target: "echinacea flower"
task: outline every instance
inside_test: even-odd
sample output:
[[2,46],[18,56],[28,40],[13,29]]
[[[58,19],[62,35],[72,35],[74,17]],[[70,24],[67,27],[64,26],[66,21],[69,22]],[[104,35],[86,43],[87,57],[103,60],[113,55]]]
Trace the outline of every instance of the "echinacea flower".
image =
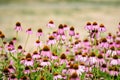
[[22,52],[23,50],[21,45],[19,45],[18,48],[18,52]]
[[18,80],[14,74],[12,74],[9,78],[9,80]]
[[44,67],[45,66],[50,66],[51,64],[48,59],[49,58],[43,58],[43,62],[42,60],[40,65]]
[[70,27],[69,34],[71,36],[75,36],[74,27],[72,27],[74,26]]
[[39,37],[43,35],[43,32],[41,28],[39,28],[36,35],[38,36],[36,37]]
[[8,68],[4,68],[3,71],[3,75],[7,76],[8,77],[10,73],[9,69]]
[[33,33],[31,28],[28,28],[26,31],[27,34],[31,35]]
[[16,31],[19,32],[17,31],[22,31],[22,27],[20,22],[17,22],[15,28]]
[[102,64],[100,68],[101,71],[104,72],[108,72],[107,64]]
[[30,74],[30,68],[27,66],[26,65],[24,72],[24,74]]
[[94,52],[91,52],[89,59],[89,64],[91,65],[95,65],[97,61],[97,60],[96,56]]
[[32,57],[30,53],[29,52],[26,56],[26,58],[24,64],[26,66],[33,66],[34,60],[33,62]]
[[110,64],[113,65],[118,65],[119,63],[118,57],[119,56],[115,55],[114,55],[112,60],[111,58]]
[[49,36],[49,40],[47,42],[48,45],[54,45],[56,42],[55,38],[53,37],[55,36]]
[[65,54],[63,52],[60,57],[60,64],[65,64],[63,63],[67,64],[68,60],[67,62],[67,58]]
[[52,54],[48,46],[44,46],[41,52],[41,54],[43,57],[47,57],[51,58]]
[[9,65],[8,68],[8,69],[10,73],[14,73],[15,71],[15,67],[14,69],[13,65]]
[[105,63],[106,63],[104,58],[103,57],[102,53],[101,55],[100,53],[97,57],[97,62],[99,66]]
[[90,22],[87,22],[86,27],[85,25],[85,29],[90,31],[94,29],[93,28]]
[[70,76],[70,80],[80,80],[76,72],[75,72],[71,75]]
[[93,28],[93,30],[98,30],[99,26],[98,26],[97,22],[93,22],[92,26]]
[[57,31],[59,35],[63,35],[64,33],[64,28],[62,24],[60,24],[58,28],[58,31]]
[[62,79],[62,76],[60,74],[56,73],[54,73],[53,80],[57,80]]
[[99,32],[105,32],[106,30],[105,26],[102,24],[100,24],[99,29],[98,27]]
[[35,45],[37,47],[41,47],[42,46],[42,42],[40,40],[36,40]]
[[51,19],[47,25],[48,28],[54,28],[55,26],[54,22],[53,22]]
[[40,54],[36,51],[34,51],[32,55],[32,58],[35,59],[39,59],[40,58]]

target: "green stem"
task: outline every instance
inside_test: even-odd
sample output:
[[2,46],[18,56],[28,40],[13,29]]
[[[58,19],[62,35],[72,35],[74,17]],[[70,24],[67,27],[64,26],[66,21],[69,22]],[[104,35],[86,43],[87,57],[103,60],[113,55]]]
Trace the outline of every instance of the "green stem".
[[25,42],[24,49],[25,51],[25,47],[26,48],[29,37],[29,35],[28,33],[27,38]]

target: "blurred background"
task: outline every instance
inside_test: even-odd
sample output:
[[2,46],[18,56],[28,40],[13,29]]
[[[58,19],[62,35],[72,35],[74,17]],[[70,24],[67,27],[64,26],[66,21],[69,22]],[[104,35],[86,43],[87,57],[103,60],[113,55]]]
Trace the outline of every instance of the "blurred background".
[[[46,24],[50,21],[48,20],[52,20],[54,21],[56,26],[57,26],[62,23],[62,24],[66,24],[69,26],[74,26],[76,31],[79,32],[80,32],[81,38],[83,38],[87,36],[85,29],[84,31],[84,27],[88,21],[90,22],[94,22],[95,20],[99,24],[103,23],[107,28],[107,31],[110,32],[115,33],[117,29],[117,27],[120,21],[120,0],[0,0],[0,30],[2,30],[5,34],[8,40],[9,40],[14,36],[15,36],[14,28],[17,21],[21,22],[21,24],[23,27],[24,31],[28,28],[32,28],[34,32],[36,32],[38,28],[42,28],[44,32],[48,32],[49,29],[47,29]],[[25,33],[21,33],[19,39],[21,43],[24,43],[26,37]],[[33,38],[29,40],[33,41],[36,40],[35,35],[35,33],[31,38]],[[24,38],[23,36],[24,34]],[[29,45],[30,47],[30,44]]]

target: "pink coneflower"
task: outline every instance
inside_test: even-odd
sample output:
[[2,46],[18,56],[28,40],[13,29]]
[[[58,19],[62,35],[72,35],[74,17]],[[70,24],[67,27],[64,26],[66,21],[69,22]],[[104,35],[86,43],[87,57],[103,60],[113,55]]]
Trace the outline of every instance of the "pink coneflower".
[[53,31],[52,35],[56,38],[58,35],[57,31]]
[[73,74],[75,71],[77,74],[78,75],[82,75],[82,74],[84,71],[82,67],[77,64],[73,64],[73,68],[70,70],[70,74]]
[[102,64],[100,68],[101,71],[104,72],[108,72],[108,69],[106,64]]
[[47,25],[49,28],[54,28],[55,26],[54,22],[53,22],[51,19]]
[[56,73],[54,73],[53,80],[57,80],[62,79],[62,76],[60,74]]
[[40,57],[40,53],[39,55],[37,51],[34,51],[32,55],[32,58],[35,59],[39,59]]
[[70,27],[69,34],[71,36],[75,36],[74,27],[72,27],[74,26]]
[[112,60],[111,58],[110,64],[113,65],[118,65],[119,63],[118,57],[119,56],[115,55],[114,55]]
[[52,53],[52,58],[50,59],[55,60],[59,59],[58,58],[58,56],[54,53]]
[[107,49],[106,56],[108,58],[111,56],[113,56],[117,54],[117,53],[114,46],[112,46],[108,51]]
[[99,32],[105,32],[106,30],[105,26],[102,24],[101,23],[98,29]]
[[80,34],[78,33],[75,34],[75,39],[79,39],[80,38]]
[[98,26],[97,22],[93,22],[92,26],[93,28],[93,30],[98,30],[99,26]]
[[105,63],[105,59],[104,59],[102,54],[99,54],[97,57],[97,62],[99,66]]
[[58,28],[58,33],[59,35],[63,35],[64,33],[64,28],[62,24],[60,24]]
[[108,36],[106,37],[108,42],[113,42],[113,37],[112,33],[108,33]]
[[88,59],[86,54],[82,54],[82,57],[80,58],[80,62],[86,62],[87,58]]
[[70,80],[80,80],[80,79],[75,71],[70,77]]
[[19,45],[18,48],[18,52],[22,52],[23,50],[21,45]]
[[96,56],[94,52],[91,52],[90,54],[89,61],[90,66],[91,65],[95,65],[97,61],[97,60]]
[[99,47],[104,48],[108,48],[108,43],[106,38],[101,38],[100,42]]
[[14,67],[11,65],[10,66],[9,64],[8,69],[10,72],[10,73],[14,73],[15,71]]
[[35,45],[37,47],[38,47],[42,46],[42,42],[40,40],[36,40]]
[[28,77],[24,76],[19,80],[30,80]]
[[67,58],[65,54],[63,52],[60,57],[60,64],[65,64],[63,63],[67,64],[68,60],[67,62]]
[[64,27],[64,31],[68,30],[70,28],[65,24],[62,26]]
[[14,53],[16,51],[14,45],[15,44],[11,41],[10,41],[7,47],[8,51],[12,53]]
[[39,37],[43,35],[43,32],[41,28],[39,28],[36,35],[38,36],[36,37]]
[[18,80],[14,74],[12,74],[9,79],[10,80]]
[[31,28],[28,28],[26,31],[27,34],[31,35],[33,33]]
[[44,46],[41,52],[41,54],[43,57],[47,57],[51,58],[52,54],[48,46]]
[[33,66],[34,60],[33,62],[32,57],[30,53],[29,52],[26,56],[26,58],[24,64],[26,66]]
[[12,42],[15,44],[17,40],[17,38],[15,37],[13,37]]
[[56,42],[55,38],[53,37],[55,36],[49,36],[49,40],[47,42],[48,45],[54,45]]
[[26,65],[24,72],[24,74],[29,74],[30,72],[30,68],[27,66]]
[[9,69],[8,68],[4,68],[3,71],[3,75],[7,76],[8,77],[10,73]]
[[22,31],[22,27],[20,22],[17,22],[15,28],[16,31],[19,32],[17,31]]
[[119,72],[119,70],[116,66],[114,67],[115,66],[110,66],[109,69],[109,74],[112,76],[118,76]]
[[82,57],[82,52],[80,51],[76,52],[75,53],[75,61],[80,61],[80,60]]
[[40,65],[44,67],[45,66],[50,66],[51,64],[48,59],[49,58],[43,58],[43,62],[42,60]]
[[85,29],[90,31],[94,29],[93,28],[90,22],[87,22],[86,27],[85,25]]
[[87,72],[85,76],[87,78],[93,78],[93,73],[91,72]]
[[115,43],[115,47],[120,47],[120,40],[116,40]]
[[120,47],[118,47],[116,51],[119,56],[120,54]]

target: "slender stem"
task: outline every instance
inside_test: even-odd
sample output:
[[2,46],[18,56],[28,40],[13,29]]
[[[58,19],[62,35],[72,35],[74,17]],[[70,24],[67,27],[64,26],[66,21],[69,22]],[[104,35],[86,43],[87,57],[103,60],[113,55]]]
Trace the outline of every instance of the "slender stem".
[[24,49],[25,51],[25,47],[26,48],[29,37],[29,35],[28,33],[27,38],[25,42]]

